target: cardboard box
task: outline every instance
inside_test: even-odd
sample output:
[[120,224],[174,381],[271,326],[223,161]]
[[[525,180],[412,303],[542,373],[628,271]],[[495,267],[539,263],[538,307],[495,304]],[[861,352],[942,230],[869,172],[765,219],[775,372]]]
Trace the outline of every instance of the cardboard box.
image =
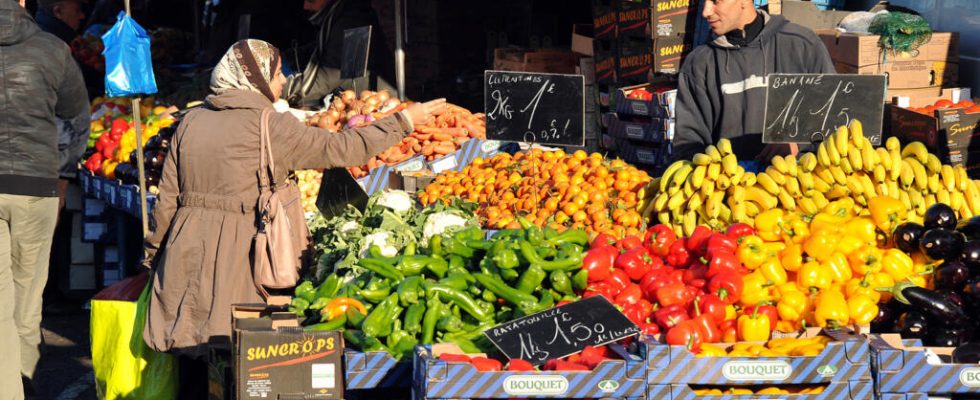
[[835,62],[835,68],[838,73],[847,74],[878,75],[887,75],[887,89],[902,89],[949,86],[954,85],[958,82],[958,64],[939,61],[895,61],[886,63],[861,66]]
[[594,56],[593,37],[593,26],[586,24],[573,24],[572,29],[571,50],[576,53],[587,56]]
[[556,73],[573,74],[577,66],[579,56],[572,51],[560,49],[540,49],[532,50],[509,48],[497,48],[494,53],[494,70],[528,72]]
[[815,3],[811,1],[791,0],[769,0],[768,5],[770,14],[777,15],[782,15],[791,21],[815,31],[823,29],[834,29],[840,22],[843,18],[852,13],[851,11],[822,11],[818,9]]
[[641,2],[625,1],[621,3],[618,15],[618,37],[651,38],[651,8],[649,3]]
[[697,0],[655,0],[651,7],[651,33],[652,37],[675,37],[684,35],[695,30],[695,21],[700,12]]
[[595,54],[594,58],[595,74],[595,83],[601,85],[610,85],[615,83],[617,79],[618,57],[617,46],[613,43],[598,40],[594,42]]
[[595,58],[591,57],[582,57],[579,59],[579,63],[576,69],[575,73],[583,75],[584,79],[584,84],[587,86],[591,86],[595,84],[596,75],[595,74]]
[[[876,366],[876,392],[880,393],[880,399],[885,400],[923,399],[935,396],[949,397],[960,394],[980,394],[980,368],[975,364],[958,364],[949,362],[949,358],[954,348],[948,347],[924,347],[921,341],[916,339],[902,339],[898,334],[871,335],[870,342]],[[937,365],[930,362],[926,349],[938,356],[943,362]]]
[[880,36],[876,35],[845,33],[822,30],[818,34],[828,50],[832,59],[836,62],[859,67],[863,66],[903,61],[941,61],[949,63],[959,63],[959,34],[955,32],[934,32],[929,42],[922,45],[913,54],[895,53],[890,51],[886,52],[879,47]]
[[592,8],[593,14],[594,39],[616,39],[618,34],[618,1],[612,0],[606,0],[604,1],[595,1]]
[[344,395],[343,372],[341,360],[343,348],[343,339],[339,331],[304,332],[294,314],[269,308],[264,304],[237,304],[232,307],[232,332],[235,385],[234,392],[238,400],[257,399],[313,398],[320,399],[342,399]]
[[430,171],[422,171],[418,172],[414,172],[402,174],[403,188],[406,192],[413,193],[422,190],[434,180],[436,175]]
[[923,107],[935,104],[938,100],[949,100],[956,103],[964,99],[968,99],[972,98],[971,88],[943,88],[934,86],[932,87],[909,89],[899,89],[889,90],[887,95],[891,97],[890,103],[902,108],[917,107],[915,108]]
[[382,388],[402,387],[406,388],[411,386],[412,380],[412,362],[408,360],[398,361],[386,351],[362,352],[349,349],[344,349],[344,357],[346,385],[345,390],[360,390]]
[[678,73],[683,60],[693,49],[693,43],[683,37],[658,37],[655,41],[654,46],[653,65],[653,72],[662,73],[674,74]]
[[401,181],[397,176],[397,172],[391,166],[382,165],[371,170],[368,175],[358,179],[356,181],[369,196],[379,191],[386,189],[400,189]]
[[925,115],[889,104],[887,108],[889,115],[888,135],[899,137],[903,144],[915,141],[919,141],[925,144],[927,148],[944,162],[967,167],[980,162],[978,158],[971,159],[966,156],[972,152],[980,152],[980,140],[973,139],[980,136],[980,113],[968,114],[963,109],[951,109],[937,110],[932,116]]
[[653,47],[651,41],[647,39],[636,40],[627,39],[620,40],[619,44],[619,48],[617,72],[617,82],[621,84],[628,84],[649,82],[653,74]]

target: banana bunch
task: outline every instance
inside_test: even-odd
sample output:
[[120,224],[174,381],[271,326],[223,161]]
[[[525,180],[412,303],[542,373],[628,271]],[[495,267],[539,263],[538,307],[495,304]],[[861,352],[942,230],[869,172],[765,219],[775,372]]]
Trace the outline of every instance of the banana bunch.
[[962,166],[944,165],[919,142],[913,142],[902,148],[897,138],[889,137],[884,147],[875,148],[864,135],[860,121],[854,120],[849,127],[843,126],[821,143],[815,153],[773,157],[770,166],[756,174],[746,171],[739,165],[727,139],[721,139],[717,145],[708,146],[704,153],[696,154],[692,160],[680,160],[670,165],[662,176],[646,188],[644,196],[651,199],[642,203],[643,218],[672,226],[677,231],[688,235],[700,223],[715,229],[722,229],[735,222],[750,223],[759,212],[777,207],[791,211],[798,210],[807,214],[815,214],[830,202],[845,197],[854,199],[856,213],[867,215],[867,202],[875,196],[890,196],[900,200],[910,209],[909,220],[920,222],[927,208],[937,202],[948,204],[964,219],[980,214],[980,190]]

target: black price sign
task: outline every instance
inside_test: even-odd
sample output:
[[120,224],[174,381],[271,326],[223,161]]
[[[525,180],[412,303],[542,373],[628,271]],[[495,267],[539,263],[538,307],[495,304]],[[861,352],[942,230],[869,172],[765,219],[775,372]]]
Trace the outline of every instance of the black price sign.
[[483,334],[510,359],[518,358],[526,360],[539,366],[549,359],[560,358],[582,351],[585,346],[599,346],[641,333],[640,329],[602,296],[594,296],[508,322],[486,330]]
[[344,40],[342,46],[342,51],[343,57],[341,61],[341,79],[356,79],[366,75],[372,29],[371,25],[357,28],[347,29],[344,32]]
[[352,204],[357,208],[362,211],[366,208],[368,200],[368,196],[364,190],[351,175],[347,169],[343,168],[332,168],[324,170],[322,175],[320,189],[317,196],[316,205],[324,218],[329,219],[333,217],[342,215],[346,210],[348,204]]
[[805,74],[770,74],[767,79],[768,83],[763,131],[763,143],[818,143],[823,141],[840,126],[849,125],[852,120],[861,120],[864,134],[874,145],[880,145],[882,133],[883,101],[885,94],[885,75]]
[[485,71],[485,109],[487,138],[491,140],[577,146],[584,146],[584,77],[580,75],[551,74],[498,71]]

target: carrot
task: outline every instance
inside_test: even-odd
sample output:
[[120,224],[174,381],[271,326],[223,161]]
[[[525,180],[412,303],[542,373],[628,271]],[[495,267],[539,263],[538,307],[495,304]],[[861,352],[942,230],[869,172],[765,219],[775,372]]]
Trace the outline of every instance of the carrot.
[[412,135],[418,140],[421,141],[426,141],[430,139],[432,137],[432,133],[417,133],[417,132]]
[[420,152],[422,148],[422,145],[418,143],[417,143],[412,146],[412,150],[416,153]]
[[421,152],[422,154],[426,156],[430,156],[433,154],[435,146],[431,145],[426,145],[422,147]]
[[363,172],[362,171],[360,167],[350,167],[349,170],[352,175],[355,179],[360,177]]
[[400,152],[405,153],[411,150],[411,146],[412,147],[410,143],[404,142],[406,143],[402,143],[399,147]]
[[438,133],[434,133],[432,137],[433,140],[436,141],[441,142],[451,141],[454,135],[445,132],[449,129],[451,128],[447,128]]
[[456,148],[454,144],[448,143],[444,143],[436,146],[435,147],[433,151],[438,154],[442,154],[443,155],[451,153],[456,150]]

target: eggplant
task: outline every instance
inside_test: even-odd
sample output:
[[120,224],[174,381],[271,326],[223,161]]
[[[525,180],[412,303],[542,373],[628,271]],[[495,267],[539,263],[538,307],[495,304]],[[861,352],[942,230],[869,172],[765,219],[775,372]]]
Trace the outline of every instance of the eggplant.
[[941,228],[951,230],[955,229],[957,225],[956,213],[949,205],[942,203],[936,203],[927,209],[923,217],[923,224],[926,230]]
[[956,347],[966,342],[970,339],[970,332],[969,328],[963,327],[950,328],[944,327],[932,327],[928,329],[925,343],[927,346],[950,347]]
[[945,260],[934,272],[934,285],[936,290],[948,290],[952,291],[961,289],[965,283],[970,279],[970,271],[964,262],[958,259]]
[[158,173],[151,173],[147,171],[146,174],[145,179],[146,185],[147,187],[154,186],[158,186],[160,177]]
[[944,260],[948,258],[959,258],[961,252],[965,241],[964,235],[957,231],[940,228],[925,231],[925,232],[920,240],[919,247],[922,252],[928,257],[933,260]]
[[145,153],[144,163],[145,161],[145,167],[149,170],[153,170],[157,171],[162,170],[163,165],[166,157],[162,152],[158,151],[149,151]]
[[908,281],[898,282],[890,291],[895,299],[902,303],[910,305],[912,311],[918,311],[928,315],[943,324],[950,327],[959,327],[966,326],[969,322],[969,318],[960,306],[957,305],[942,294],[925,288],[919,287]]
[[952,363],[973,364],[980,363],[980,343],[972,342],[974,343],[967,343],[959,345],[952,353]]
[[973,276],[977,276],[980,275],[980,240],[970,240],[965,243],[961,252],[960,258],[967,266]]
[[882,333],[883,332],[892,332],[895,326],[897,314],[893,306],[894,302],[880,302],[878,305],[878,314],[870,323],[872,332]]
[[963,298],[958,291],[954,290],[936,290],[944,296],[951,302],[957,306],[965,310],[966,304]]
[[161,147],[160,143],[163,138],[158,135],[149,138],[145,143],[143,147],[144,151],[154,151],[160,149]]
[[960,220],[957,226],[956,230],[962,233],[970,240],[980,240],[980,216],[975,216],[967,220]]
[[896,247],[908,254],[914,253],[914,252],[919,250],[919,242],[925,230],[922,225],[912,222],[908,222],[898,225],[893,232],[893,237]]
[[896,322],[893,332],[900,333],[902,338],[912,339],[913,338],[924,338],[929,324],[928,317],[923,313],[916,311],[907,311],[899,316]]
[[976,311],[980,310],[980,280],[975,279],[965,284],[960,292],[961,296],[968,307],[972,308]]

